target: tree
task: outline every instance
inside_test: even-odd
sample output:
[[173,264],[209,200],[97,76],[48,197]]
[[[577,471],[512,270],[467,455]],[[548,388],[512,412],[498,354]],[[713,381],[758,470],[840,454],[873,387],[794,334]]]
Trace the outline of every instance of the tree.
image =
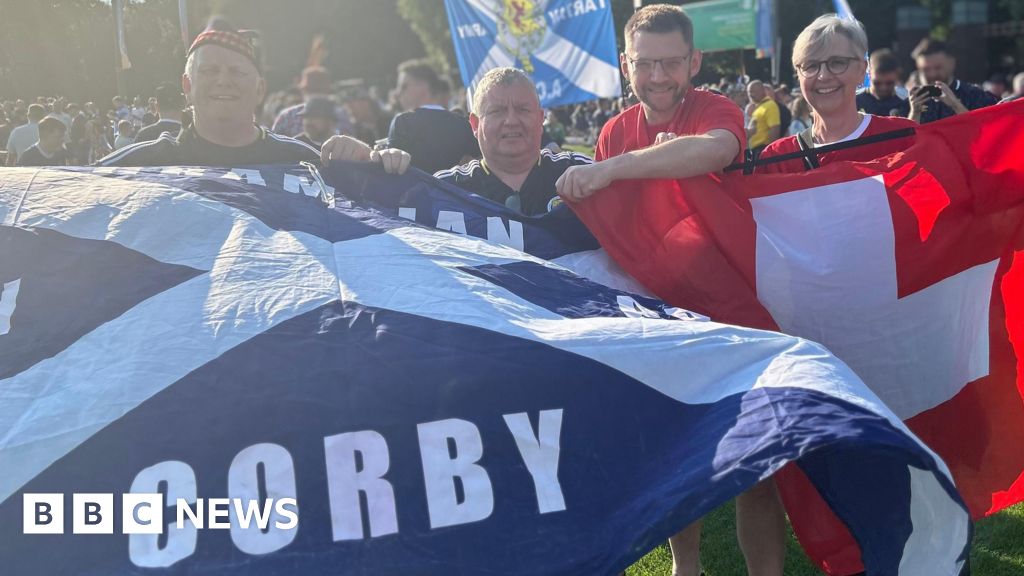
[[397,11],[400,16],[407,21],[422,43],[426,52],[428,60],[445,74],[450,75],[453,70],[457,69],[457,62],[445,6],[443,0],[397,0]]

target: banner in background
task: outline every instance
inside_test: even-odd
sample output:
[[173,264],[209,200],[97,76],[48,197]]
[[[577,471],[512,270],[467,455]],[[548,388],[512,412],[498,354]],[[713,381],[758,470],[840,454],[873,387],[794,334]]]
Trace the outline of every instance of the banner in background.
[[498,67],[510,66],[522,69],[534,80],[541,104],[546,108],[602,98],[613,98],[621,95],[620,77],[610,0],[446,0],[445,3],[463,83],[471,89],[488,70]]

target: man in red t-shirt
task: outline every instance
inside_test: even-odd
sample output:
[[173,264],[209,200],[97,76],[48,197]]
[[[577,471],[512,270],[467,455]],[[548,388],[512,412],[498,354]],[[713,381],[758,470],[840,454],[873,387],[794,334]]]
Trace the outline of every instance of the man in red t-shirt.
[[[625,25],[625,52],[620,57],[621,70],[640,102],[609,121],[601,131],[595,156],[598,161],[591,165],[570,167],[555,184],[561,197],[576,203],[611,185],[603,194],[630,194],[665,182],[719,171],[739,159],[747,143],[742,111],[727,98],[691,87],[691,80],[700,70],[701,52],[693,47],[693,25],[680,7],[668,5],[650,5],[636,12]],[[772,480],[768,479],[737,498],[737,521],[739,541],[751,576],[781,576],[785,551],[784,539],[785,531],[784,513]],[[670,539],[673,558],[673,575],[696,576],[701,573],[699,557],[700,524],[699,520]]]
[[641,104],[629,108],[604,125],[598,140],[594,165],[570,167],[557,183],[558,194],[570,201],[580,201],[617,180],[642,179],[678,179],[719,171],[741,157],[746,138],[742,112],[727,98],[709,92],[692,89],[691,80],[700,70],[702,54],[692,46],[692,23],[679,7],[667,5],[650,5],[636,12],[627,23],[625,52],[620,57],[620,68]]

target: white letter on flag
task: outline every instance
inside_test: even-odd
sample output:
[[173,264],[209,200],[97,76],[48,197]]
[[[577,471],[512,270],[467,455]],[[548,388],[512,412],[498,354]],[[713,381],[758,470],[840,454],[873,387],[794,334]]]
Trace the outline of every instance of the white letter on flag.
[[[366,430],[325,437],[324,442],[333,537],[334,541],[363,539],[364,535],[359,493],[363,492],[366,496],[370,536],[375,537],[398,532],[397,517],[393,486],[383,477],[389,469],[389,451],[384,437],[376,431]],[[362,459],[361,466],[357,462],[357,455]]]
[[538,433],[535,435],[527,413],[520,413],[504,415],[504,419],[515,440],[524,462],[534,481],[537,497],[538,507],[541,514],[551,512],[561,511],[566,509],[563,493],[557,476],[560,450],[560,434],[563,412],[561,408],[556,410],[544,410],[539,413]]
[[[282,530],[275,527],[280,518],[271,518],[267,508],[272,507],[260,497],[260,480],[257,467],[263,466],[266,498],[274,501],[285,498],[296,499],[296,483],[293,459],[288,451],[280,445],[269,443],[261,443],[247,447],[236,455],[228,469],[228,494],[236,503],[232,510],[231,537],[236,547],[243,552],[254,555],[265,554],[279,550],[291,543],[297,534],[297,530]],[[248,502],[248,511],[252,513],[252,504],[265,511],[266,517],[257,519],[257,525],[249,527],[250,515],[246,514],[240,519],[237,499]],[[274,521],[267,532],[262,531],[269,519]]]
[[[486,471],[476,463],[482,456],[482,442],[478,429],[470,422],[458,418],[418,424],[419,440],[429,514],[432,528],[437,528],[473,522],[487,518],[493,511],[493,495],[490,481]],[[460,480],[463,490],[463,500],[459,502],[455,479]],[[454,455],[449,449],[449,439],[454,445]]]

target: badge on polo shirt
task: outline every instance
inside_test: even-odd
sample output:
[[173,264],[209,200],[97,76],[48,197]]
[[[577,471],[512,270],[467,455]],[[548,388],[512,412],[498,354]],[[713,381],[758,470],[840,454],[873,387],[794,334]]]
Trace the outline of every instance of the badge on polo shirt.
[[563,199],[559,196],[555,196],[548,201],[547,208],[547,213],[552,211],[563,203]]

